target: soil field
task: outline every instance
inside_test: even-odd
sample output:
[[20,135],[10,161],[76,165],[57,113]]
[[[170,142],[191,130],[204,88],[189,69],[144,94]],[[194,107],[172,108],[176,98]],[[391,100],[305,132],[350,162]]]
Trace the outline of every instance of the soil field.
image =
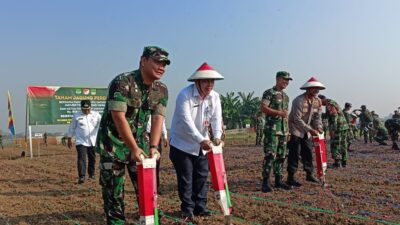
[[[327,182],[328,186],[323,188],[318,184],[305,182],[305,173],[300,169],[296,176],[303,185],[290,191],[279,190],[266,194],[260,193],[261,179],[261,167],[263,158],[262,147],[250,145],[227,145],[224,150],[229,184],[234,211],[233,224],[361,224],[400,224],[400,151],[390,150],[390,146],[379,146],[375,144],[364,144],[359,142],[353,145],[347,168],[334,169],[330,167],[332,160],[328,160]],[[19,157],[21,150],[7,148],[0,151],[0,224],[24,225],[31,224],[105,224],[102,205],[101,189],[97,180],[88,180],[83,184],[77,184],[76,151],[56,144],[41,148],[39,158],[37,146],[34,150],[34,158],[26,157]],[[169,152],[166,148],[162,154],[161,185],[161,193],[159,197],[162,224],[184,224],[179,219],[179,207],[180,203],[178,199],[175,172],[168,157]],[[138,224],[138,210],[132,186],[127,178],[126,187],[126,214],[129,219],[129,224]],[[210,189],[208,205],[213,214],[207,218],[196,218],[196,224],[223,224],[223,217],[213,198]]]

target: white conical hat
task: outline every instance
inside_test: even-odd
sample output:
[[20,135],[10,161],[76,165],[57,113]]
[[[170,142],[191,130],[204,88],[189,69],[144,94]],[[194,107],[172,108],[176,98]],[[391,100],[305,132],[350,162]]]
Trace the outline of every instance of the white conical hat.
[[304,90],[310,88],[319,88],[321,90],[325,89],[325,86],[321,83],[314,77],[311,77],[300,89]]
[[225,78],[221,75],[221,74],[216,71],[210,66],[206,63],[203,63],[188,79],[188,81],[193,81],[202,79],[206,79],[221,80]]

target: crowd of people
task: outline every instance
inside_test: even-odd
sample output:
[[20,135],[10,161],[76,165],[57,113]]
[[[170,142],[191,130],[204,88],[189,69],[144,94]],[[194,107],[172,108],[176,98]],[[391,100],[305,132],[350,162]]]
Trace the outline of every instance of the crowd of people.
[[[72,147],[72,137],[76,137],[78,184],[84,183],[86,174],[86,154],[89,159],[88,173],[90,179],[95,179],[95,151],[99,154],[100,181],[107,224],[125,224],[124,182],[127,172],[138,197],[138,181],[136,163],[141,161],[141,156],[160,158],[162,148],[170,146],[169,157],[173,164],[176,173],[178,194],[181,204],[181,214],[183,222],[193,222],[195,216],[211,216],[207,206],[207,193],[208,161],[206,155],[213,145],[223,144],[224,133],[220,95],[214,90],[215,81],[225,78],[205,62],[187,79],[191,83],[180,91],[176,99],[176,106],[173,116],[169,138],[165,126],[165,118],[168,99],[168,87],[160,81],[170,62],[168,51],[156,46],[146,46],[143,51],[138,69],[118,75],[109,83],[107,100],[102,116],[97,112],[91,110],[91,103],[87,99],[81,102],[81,112],[74,114],[68,133],[68,148]],[[337,102],[320,94],[326,87],[313,76],[299,88],[304,91],[291,102],[291,110],[289,111],[290,100],[285,90],[293,78],[288,71],[279,71],[276,75],[276,82],[274,86],[263,93],[260,109],[256,116],[256,145],[263,145],[264,157],[262,168],[262,192],[273,192],[270,175],[273,170],[275,184],[274,188],[289,190],[302,185],[296,177],[300,158],[308,182],[318,183],[320,181],[314,176],[312,136],[323,133],[329,135],[331,156],[334,161],[333,168],[346,167],[349,160],[348,151],[353,140],[359,136],[363,135],[365,143],[376,141],[381,144],[386,144],[389,134],[392,138],[394,149],[398,149],[397,141],[400,128],[400,115],[397,111],[391,120],[387,120],[384,125],[377,115],[368,111],[365,105],[358,109],[351,111],[352,104],[346,103],[343,110]],[[287,181],[283,180],[284,174],[283,169],[287,158]],[[157,172],[157,185],[159,185],[159,172]]]

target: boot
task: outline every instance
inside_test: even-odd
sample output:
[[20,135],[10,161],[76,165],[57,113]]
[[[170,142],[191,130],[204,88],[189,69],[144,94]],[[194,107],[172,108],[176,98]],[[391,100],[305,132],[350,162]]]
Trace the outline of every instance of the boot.
[[307,181],[315,183],[317,183],[320,181],[311,173],[307,173],[306,178]]
[[348,152],[351,152],[352,150],[350,148],[351,143],[349,143],[347,149]]
[[292,188],[292,187],[286,184],[282,181],[282,176],[280,175],[276,175],[275,178],[275,188],[281,188],[285,190],[291,190]]
[[345,168],[347,164],[346,160],[342,160],[341,163],[342,167]]
[[333,165],[333,168],[340,168],[341,166],[340,160],[339,159],[335,159],[335,161]]
[[300,187],[302,184],[300,182],[296,181],[294,177],[294,173],[290,173],[289,171],[288,175],[287,182],[288,185],[296,187]]
[[261,191],[264,193],[272,192],[273,191],[270,184],[269,177],[264,177],[266,178],[263,178]]

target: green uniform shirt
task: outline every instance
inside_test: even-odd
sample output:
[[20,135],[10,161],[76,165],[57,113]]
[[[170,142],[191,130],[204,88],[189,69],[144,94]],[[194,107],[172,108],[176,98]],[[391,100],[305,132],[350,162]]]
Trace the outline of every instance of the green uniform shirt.
[[389,134],[388,131],[382,123],[381,122],[377,128],[376,127],[377,132],[376,136],[379,137],[383,138],[387,138]]
[[331,99],[327,99],[326,107],[326,111],[328,116],[329,125],[329,129],[332,131],[337,131],[348,130],[349,126],[345,116],[338,103]]
[[128,162],[129,158],[130,150],[125,144],[119,136],[117,129],[111,116],[111,111],[117,111],[124,112],[138,146],[148,153],[149,149],[149,137],[146,131],[146,127],[150,115],[160,115],[165,116],[168,97],[168,91],[166,85],[158,81],[153,82],[150,86],[144,85],[140,70],[135,71],[124,73],[119,75],[110,82],[108,93],[107,100],[97,137],[97,151],[102,156],[110,156],[124,163]]
[[[283,110],[288,110],[289,98],[287,94],[283,90],[279,91],[274,87],[263,92],[262,103],[268,106],[273,109],[282,111]],[[264,130],[266,135],[288,135],[289,133],[288,124],[288,120],[279,116],[273,116],[265,115],[265,126]]]

